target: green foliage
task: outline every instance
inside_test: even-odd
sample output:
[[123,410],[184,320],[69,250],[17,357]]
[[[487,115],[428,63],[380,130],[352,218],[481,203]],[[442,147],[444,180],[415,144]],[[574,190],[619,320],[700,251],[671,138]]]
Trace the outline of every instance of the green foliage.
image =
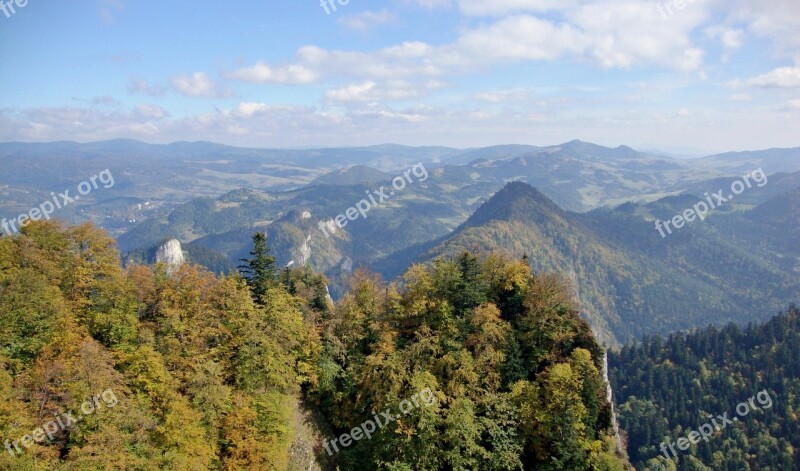
[[565,283],[553,275],[532,275],[526,263],[492,255],[479,257],[464,252],[454,258],[437,260],[432,267],[412,266],[398,285],[385,285],[373,277],[357,272],[351,290],[322,324],[322,364],[325,372],[316,391],[324,413],[329,417],[336,433],[340,434],[372,417],[373,411],[397,410],[401,402],[428,386],[438,399],[435,405],[414,410],[391,427],[382,429],[372,440],[356,442],[336,455],[340,466],[345,470],[402,469],[438,470],[603,469],[626,469],[625,460],[615,455],[604,385],[598,369],[603,353],[576,312]]
[[257,304],[263,304],[268,291],[276,285],[276,270],[275,265],[276,261],[274,256],[270,255],[270,249],[267,245],[267,238],[265,233],[261,232],[257,232],[252,236],[254,247],[250,254],[252,258],[240,260],[245,263],[238,268],[247,281],[254,299]]
[[[512,182],[501,189],[458,228],[446,236],[416,247],[415,253],[399,252],[373,264],[383,275],[395,277],[408,260],[430,264],[440,257],[457,258],[463,253],[501,252],[518,256],[527,253],[530,265],[536,273],[557,273],[568,275],[578,302],[577,309],[589,320],[598,339],[606,345],[616,346],[645,335],[662,334],[714,324],[766,319],[785,306],[786,302],[799,299],[797,229],[800,225],[800,191],[784,195],[744,213],[716,214],[702,222],[698,221],[663,239],[655,229],[653,219],[667,220],[697,202],[697,198],[686,195],[675,201],[669,199],[644,205],[628,204],[615,209],[602,208],[588,213],[572,213],[561,209],[535,188],[520,182]],[[491,296],[491,300],[506,312],[520,309],[520,292],[507,292],[502,296]],[[458,279],[449,272],[447,290],[456,290]],[[453,305],[457,310],[465,302],[455,297]]]
[[602,353],[557,276],[531,274],[526,263],[493,255],[478,257],[468,254],[437,262],[434,267],[413,266],[398,285],[385,285],[375,276],[359,271],[352,276],[350,290],[336,306],[327,295],[326,279],[308,268],[283,270],[278,277],[264,237],[256,237],[247,283],[241,276],[220,277],[189,263],[174,272],[137,265],[122,269],[112,240],[92,226],[64,228],[53,222],[33,223],[18,237],[0,240],[0,433],[3,439],[18,440],[59,412],[78,410],[82,402],[103,391],[113,389],[119,401],[27,450],[20,456],[0,455],[0,469],[66,469],[285,470],[290,465],[298,428],[299,401],[314,402],[333,431],[341,434],[389,409],[397,419],[333,457],[334,464],[348,470],[419,470],[624,469],[624,459],[614,455],[608,420],[602,420],[607,405],[598,368]]
[[6,452],[0,455],[0,469],[285,469],[276,465],[288,462],[294,405],[301,386],[315,380],[318,348],[313,326],[302,314],[313,303],[291,295],[274,283],[256,305],[246,284],[238,277],[220,278],[188,264],[172,275],[136,265],[123,272],[112,240],[101,231],[87,225],[65,229],[55,223],[41,222],[27,226],[20,236],[0,240],[0,436],[13,442],[48,422],[56,414],[78,411],[84,401],[110,388],[119,400],[118,405],[101,409],[15,457]]
[[[721,329],[711,328],[690,334],[675,334],[666,339],[658,337],[645,339],[642,343],[624,347],[620,353],[610,355],[610,377],[619,406],[620,425],[628,432],[627,448],[632,461],[638,468],[656,470],[756,469],[765,470],[800,469],[800,422],[798,418],[800,382],[800,313],[795,307],[762,325],[750,325],[745,328],[730,325]],[[674,441],[710,421],[709,415],[726,415],[739,418],[735,426],[730,425],[715,434],[708,443],[701,442],[685,451],[678,451],[677,461],[667,460],[659,448],[661,442]],[[736,407],[765,389],[774,403],[770,408],[762,407],[744,417],[738,417]]]

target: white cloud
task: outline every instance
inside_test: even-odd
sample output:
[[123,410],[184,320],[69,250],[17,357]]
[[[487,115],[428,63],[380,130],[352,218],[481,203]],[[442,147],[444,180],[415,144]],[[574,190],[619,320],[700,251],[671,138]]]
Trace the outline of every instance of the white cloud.
[[463,0],[407,0],[429,9],[438,8],[445,8],[457,5],[460,12],[467,16],[490,16],[501,17],[512,13],[529,12],[542,12],[550,10],[562,10],[577,5],[580,0]]
[[352,84],[341,88],[328,90],[325,95],[326,99],[333,102],[377,102],[400,101],[425,96],[430,90],[443,87],[445,83],[431,79],[425,83],[414,83],[403,80],[389,80],[379,84],[374,81],[370,80],[364,82]]
[[707,17],[704,8],[683,11],[680,17],[668,22],[662,19],[653,5],[635,0],[600,0],[564,11],[565,21],[548,20],[529,14],[513,15],[463,30],[454,42],[437,46],[419,41],[410,41],[368,52],[331,50],[316,46],[304,46],[297,51],[295,63],[278,67],[262,62],[227,74],[226,78],[259,83],[311,83],[334,77],[367,80],[414,80],[480,71],[499,64],[518,63],[564,59],[590,62],[605,69],[654,66],[681,71],[696,71],[702,65],[703,51],[692,44],[689,33]]
[[[0,135],[48,139],[64,138],[86,140],[130,134],[168,139],[209,139],[255,145],[348,144],[347,139],[412,142],[456,143],[459,138],[471,141],[467,145],[536,139],[552,142],[548,130],[569,140],[576,129],[593,129],[596,136],[645,135],[662,125],[684,133],[688,122],[712,126],[712,136],[696,135],[696,140],[725,136],[717,142],[745,141],[744,122],[757,129],[770,129],[763,122],[784,130],[792,124],[770,118],[767,107],[727,115],[714,111],[708,95],[712,83],[699,83],[708,73],[709,81],[730,80],[724,61],[738,49],[737,59],[752,61],[752,46],[773,45],[772,50],[758,52],[764,61],[778,58],[788,65],[757,76],[763,69],[736,68],[752,71],[729,84],[740,87],[789,89],[770,113],[799,108],[791,92],[800,87],[800,3],[796,0],[694,0],[665,20],[658,11],[658,0],[400,0],[427,8],[451,8],[442,15],[463,15],[442,20],[442,24],[457,24],[456,30],[428,37],[453,37],[442,44],[411,39],[385,47],[359,44],[351,48],[313,45],[298,48],[290,62],[255,61],[230,67],[221,78],[257,84],[321,85],[304,88],[315,98],[325,89],[318,107],[266,104],[258,94],[220,111],[173,118],[166,109],[145,103],[125,111],[120,103],[108,108],[85,101],[77,103],[88,108],[58,107],[16,111],[0,110]],[[215,74],[196,72],[155,83],[133,76],[128,86],[129,93],[157,96],[178,92],[188,96],[214,98],[231,96],[231,92],[221,87]],[[627,85],[623,74],[598,72],[603,90],[581,91],[566,97],[554,95],[552,82],[559,71],[567,71],[566,84],[575,84],[575,63],[605,69],[634,69]],[[364,32],[397,19],[390,10],[349,14],[340,10],[339,23],[346,28]],[[497,72],[507,65],[518,65],[502,83],[521,84],[517,89],[474,88],[494,79]],[[745,110],[754,90],[729,90],[727,109]],[[662,93],[631,89],[633,81],[669,84]],[[536,112],[548,106],[544,132],[527,138],[531,123],[544,117]],[[713,51],[723,49],[723,63],[705,67],[706,45]],[[445,81],[459,85],[429,101],[421,99],[445,85]],[[479,80],[458,82],[456,76],[486,73]],[[674,99],[680,89],[696,99]],[[777,131],[776,140],[791,141],[785,132]],[[550,106],[550,99],[574,100]],[[436,103],[443,108],[424,106],[419,103]],[[527,83],[520,72],[529,71]]]
[[739,49],[744,43],[744,39],[745,31],[741,29],[724,27],[725,26],[716,25],[705,29],[705,31],[707,36],[713,39],[718,39],[725,49]]
[[423,42],[407,42],[370,52],[340,51],[327,50],[316,46],[305,46],[297,51],[298,63],[293,66],[302,68],[317,77],[328,76],[338,76],[354,78],[387,79],[401,79],[413,77],[442,75],[446,70],[432,60],[431,56],[435,48]]
[[220,90],[217,85],[206,73],[201,72],[197,72],[191,75],[184,75],[173,77],[171,80],[173,87],[180,93],[187,96],[194,97],[223,98],[230,97],[232,93],[226,90]]
[[318,79],[317,73],[309,69],[303,65],[291,65],[283,67],[272,67],[260,61],[251,67],[243,68],[223,75],[226,79],[237,80],[253,83],[305,84],[312,83]]
[[160,106],[149,104],[137,104],[134,110],[134,114],[140,117],[148,119],[154,119],[156,120],[168,117],[171,115]]
[[350,85],[346,87],[333,90],[328,90],[326,93],[326,98],[330,100],[339,101],[358,101],[373,100],[370,96],[377,85],[374,81],[369,81],[363,83]]
[[143,94],[151,96],[160,96],[165,94],[166,88],[160,85],[152,84],[142,78],[133,76],[129,78],[128,92],[132,94]]
[[737,87],[777,88],[800,88],[800,67],[781,67],[762,75],[745,80],[736,80],[730,83],[732,86]]
[[662,18],[653,4],[636,0],[632,1],[603,0],[582,5],[575,10],[567,13],[568,18],[580,28],[587,44],[586,54],[605,68],[631,67],[642,65],[653,65],[683,71],[697,70],[702,65],[703,51],[692,44],[690,33],[706,19],[707,13],[701,4],[696,4],[667,21]]
[[33,141],[49,141],[64,138],[79,141],[93,141],[121,137],[120,136],[146,138],[159,135],[163,130],[160,124],[166,124],[162,120],[170,115],[155,105],[137,105],[133,110],[129,111],[74,107],[70,106],[32,108],[18,111],[0,110],[0,122],[11,129],[0,131],[0,139],[7,139],[14,135]]
[[485,0],[459,0],[459,9],[463,14],[473,16],[503,16],[511,13],[528,12],[542,12],[552,10],[563,10],[574,6],[579,3],[577,0],[493,0],[489,1]]
[[484,26],[465,32],[456,43],[437,49],[435,57],[443,63],[458,67],[462,66],[473,67],[502,62],[540,60],[551,60],[569,53],[579,53],[586,49],[587,39],[579,30],[569,25],[560,25],[528,15],[519,15],[502,19],[488,26]]
[[800,36],[797,31],[800,24],[800,2],[793,0],[732,0],[731,3],[720,3],[720,9],[726,16],[724,23],[729,24],[742,24],[746,30],[753,35],[769,39],[776,51],[789,57],[800,58]]
[[429,120],[430,118],[422,109],[400,110],[394,110],[384,107],[374,106],[368,108],[353,110],[350,114],[353,120],[360,121],[365,121],[370,123],[374,126],[375,122],[406,123],[421,123]]
[[481,0],[459,0],[459,10],[466,15],[481,15],[502,16],[521,12],[537,14],[548,11],[555,11],[563,20],[549,21],[555,25],[569,26],[581,32],[589,45],[586,51],[604,67],[625,67],[643,64],[652,64],[666,66],[681,70],[695,70],[701,66],[703,51],[691,41],[691,35],[697,28],[709,25],[707,32],[729,50],[741,48],[750,34],[768,39],[779,52],[800,61],[800,37],[797,33],[797,26],[800,22],[800,3],[795,0],[766,0],[759,2],[747,0],[731,0],[733,4],[714,0],[689,1],[683,9],[675,10],[666,22],[658,10],[658,3],[629,0],[500,0],[489,2]]
[[744,31],[735,29],[729,29],[722,32],[721,39],[723,46],[729,49],[734,49],[738,48],[742,46],[744,41],[743,40]]
[[269,105],[262,103],[248,102],[244,102],[239,104],[239,108],[235,111],[238,115],[245,117],[252,117],[257,113],[265,111],[269,109]]
[[154,108],[138,107],[128,112],[92,107],[67,107],[18,109],[0,109],[0,140],[50,141],[57,140],[96,141],[124,136],[154,142],[172,142],[180,140],[208,140],[243,146],[272,147],[320,145],[329,146],[365,145],[386,142],[400,142],[410,145],[449,145],[462,148],[513,142],[543,145],[567,141],[577,137],[603,145],[635,144],[631,136],[639,142],[662,143],[680,141],[687,146],[732,150],[751,148],[788,147],[797,145],[796,123],[781,113],[753,110],[744,116],[723,110],[708,109],[685,116],[652,109],[631,110],[627,107],[610,108],[552,109],[545,114],[528,109],[488,110],[484,107],[458,109],[419,105],[395,108],[379,104],[362,104],[348,111],[335,113],[323,108],[292,105],[271,105],[255,102],[244,102],[228,108],[181,117],[162,116]]
[[338,23],[346,28],[359,31],[367,31],[384,24],[394,22],[396,18],[394,14],[385,10],[378,12],[366,11],[361,13],[342,16],[338,21]]

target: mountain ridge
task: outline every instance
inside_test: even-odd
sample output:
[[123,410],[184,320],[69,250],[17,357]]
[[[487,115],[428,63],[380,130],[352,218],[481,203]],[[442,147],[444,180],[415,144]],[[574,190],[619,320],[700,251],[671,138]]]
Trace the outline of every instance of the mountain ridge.
[[[724,240],[718,231],[740,214],[715,215],[716,225],[697,226],[663,240],[648,221],[626,208],[582,214],[564,211],[538,191],[523,183],[509,183],[478,209],[475,214],[451,233],[431,243],[415,246],[398,255],[407,263],[426,263],[441,257],[452,257],[463,251],[503,251],[514,257],[528,256],[535,271],[569,273],[583,306],[582,312],[590,321],[601,339],[609,345],[647,334],[685,329],[710,320],[714,323],[742,320],[747,313],[761,310],[761,318],[773,314],[765,306],[777,309],[789,299],[800,299],[800,286],[776,257],[759,257],[747,246]],[[378,271],[391,278],[403,263],[395,263],[388,257],[375,265]],[[746,288],[756,279],[763,281],[763,293],[750,293]],[[665,206],[659,213],[672,214]]]

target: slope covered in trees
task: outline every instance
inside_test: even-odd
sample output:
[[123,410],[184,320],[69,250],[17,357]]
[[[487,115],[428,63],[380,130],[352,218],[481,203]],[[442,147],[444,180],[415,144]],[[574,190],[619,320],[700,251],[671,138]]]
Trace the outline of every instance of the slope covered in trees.
[[62,412],[79,411],[83,402],[104,391],[112,390],[120,403],[64,427],[52,436],[30,446],[14,445],[0,454],[1,469],[283,469],[291,436],[289,414],[302,384],[313,383],[315,354],[318,345],[299,299],[277,287],[265,295],[263,305],[254,304],[246,284],[239,277],[218,278],[193,266],[185,266],[174,276],[139,265],[123,272],[112,238],[89,225],[66,229],[49,224],[31,224],[20,237],[0,239],[0,405],[0,435],[11,442],[18,441]]
[[351,291],[323,324],[321,366],[317,396],[336,430],[342,433],[372,417],[373,411],[395,410],[402,401],[423,390],[431,389],[437,404],[417,409],[398,420],[397,427],[380,429],[371,441],[360,441],[339,454],[343,470],[371,470],[381,463],[391,470],[479,469],[484,470],[540,469],[545,470],[598,470],[625,469],[613,450],[613,440],[610,434],[610,409],[600,371],[603,351],[594,340],[589,328],[573,308],[569,290],[560,278],[548,275],[533,276],[525,261],[514,261],[491,255],[481,259],[465,253],[454,259],[437,261],[432,267],[413,266],[403,277],[401,287],[383,285],[365,274],[356,275]]
[[[581,313],[589,319],[598,337],[607,344],[623,343],[646,335],[661,334],[713,324],[742,323],[767,318],[793,301],[800,300],[800,282],[793,272],[799,262],[784,245],[798,246],[791,227],[800,227],[800,220],[794,219],[790,210],[777,230],[755,222],[742,226],[727,223],[733,218],[753,217],[760,208],[741,214],[714,214],[704,222],[697,222],[666,238],[661,238],[652,221],[642,217],[666,219],[695,203],[695,197],[682,196],[643,206],[633,204],[581,214],[564,211],[539,191],[527,184],[516,182],[507,185],[482,206],[457,230],[437,241],[394,254],[375,266],[388,278],[392,278],[412,262],[426,262],[443,255],[452,256],[466,250],[501,251],[517,255],[528,254],[532,268],[538,272],[555,272],[569,275],[577,291]],[[789,207],[794,200],[788,196],[771,201],[772,207]],[[758,239],[758,247],[746,242],[737,230]],[[768,236],[783,229],[781,238]]]
[[[628,433],[627,447],[631,460],[639,470],[766,470],[779,471],[800,469],[800,417],[800,312],[794,307],[762,325],[750,325],[745,328],[732,325],[719,329],[711,328],[687,335],[675,334],[666,339],[659,337],[647,339],[640,344],[626,346],[619,354],[610,354],[610,378],[614,388],[620,425]],[[699,429],[705,423],[714,427],[709,441],[702,440],[683,451],[678,450],[677,458],[661,449],[661,442],[670,443]],[[734,422],[728,424],[720,415]],[[744,401],[749,407],[740,406]]]
[[[357,274],[351,290],[336,307],[327,298],[324,278],[307,269],[274,271],[266,244],[257,237],[246,280],[238,275],[219,277],[188,263],[170,276],[163,267],[132,266],[123,270],[112,238],[90,225],[68,228],[50,222],[29,224],[20,236],[0,239],[0,435],[6,448],[0,455],[0,469],[163,469],[182,470],[287,469],[296,432],[293,411],[300,399],[316,404],[333,435],[315,447],[321,465],[331,463],[347,470],[585,469],[622,470],[626,463],[615,453],[610,427],[610,409],[601,375],[602,351],[575,310],[559,277],[531,274],[526,263],[492,256],[479,259],[469,255],[438,262],[432,268],[412,267],[399,285],[385,285],[367,274]],[[345,446],[342,436],[386,410],[396,419],[367,438]],[[77,416],[45,436],[36,430],[71,412]],[[338,436],[339,453],[325,453]],[[87,400],[99,407],[84,415]],[[100,401],[114,396],[116,404]]]

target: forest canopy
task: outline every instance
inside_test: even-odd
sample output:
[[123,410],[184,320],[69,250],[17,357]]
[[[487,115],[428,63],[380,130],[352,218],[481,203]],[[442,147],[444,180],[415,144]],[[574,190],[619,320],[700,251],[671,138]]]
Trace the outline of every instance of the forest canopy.
[[[425,266],[412,266],[397,283],[385,283],[370,273],[356,272],[343,299],[335,305],[327,295],[326,278],[306,268],[275,270],[265,241],[257,237],[248,278],[235,274],[221,277],[188,263],[170,275],[164,266],[122,265],[112,237],[89,224],[65,228],[54,222],[31,223],[18,237],[0,239],[0,437],[8,444],[0,459],[2,469],[248,469],[285,470],[294,458],[290,450],[300,434],[296,411],[306,407],[318,413],[320,434],[332,439],[425,390],[436,400],[399,416],[395,422],[329,457],[319,439],[312,448],[321,465],[348,470],[408,470],[625,469],[625,461],[616,451],[602,370],[604,353],[575,309],[566,283],[556,275],[532,274],[527,262],[493,254],[477,257],[466,253]],[[84,416],[43,440],[21,439],[65,411],[79,411],[83,402],[111,389],[119,403]]]
[[[619,353],[609,355],[610,377],[617,400],[620,424],[628,433],[627,448],[635,468],[655,471],[740,470],[778,470],[800,469],[800,423],[797,412],[800,407],[800,315],[795,306],[764,324],[753,324],[743,327],[733,324],[721,328],[712,327],[689,334],[679,333],[666,338],[656,337],[645,339],[641,344],[629,345]],[[702,441],[668,459],[659,448],[661,442],[673,441],[717,417],[727,415],[736,422],[719,428],[708,442]],[[759,401],[752,401],[752,411],[743,416],[740,404],[756,395]]]

